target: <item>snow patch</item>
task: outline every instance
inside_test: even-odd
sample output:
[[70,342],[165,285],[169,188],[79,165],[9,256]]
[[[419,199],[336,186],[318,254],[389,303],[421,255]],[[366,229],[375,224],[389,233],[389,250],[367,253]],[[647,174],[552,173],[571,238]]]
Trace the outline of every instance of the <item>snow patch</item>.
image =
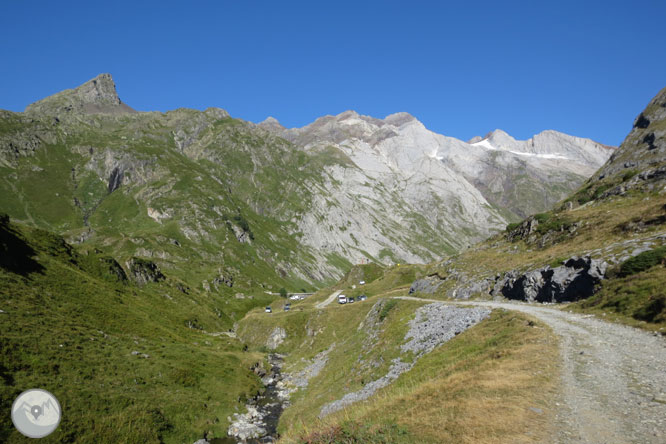
[[[570,158],[559,153],[547,154],[542,154],[522,152],[509,150],[502,150],[516,155],[532,157],[544,159],[549,159],[570,160]],[[470,145],[482,147],[489,150],[501,150],[501,148],[495,147],[486,139],[483,140]]]

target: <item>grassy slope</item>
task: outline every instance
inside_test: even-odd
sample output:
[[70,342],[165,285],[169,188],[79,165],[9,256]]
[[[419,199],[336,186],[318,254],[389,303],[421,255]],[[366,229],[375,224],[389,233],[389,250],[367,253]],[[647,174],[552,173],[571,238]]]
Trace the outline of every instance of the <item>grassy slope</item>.
[[[593,253],[593,258],[613,254],[620,258],[627,253],[627,247],[622,242],[653,237],[666,231],[666,195],[657,193],[631,193],[627,196],[610,198],[592,202],[572,210],[555,210],[545,214],[549,221],[559,220],[567,224],[578,223],[579,227],[574,235],[556,234],[553,241],[541,247],[535,242],[529,243],[524,240],[508,241],[505,233],[497,235],[456,257],[449,263],[443,262],[430,266],[426,273],[436,273],[443,278],[451,277],[451,271],[461,272],[473,279],[494,278],[497,274],[512,270],[526,271],[549,265],[553,268],[572,256]],[[660,311],[649,318],[640,314],[651,303],[654,310],[666,296],[666,269],[659,264],[647,272],[629,277],[619,277],[612,270],[619,269],[618,265],[610,269],[611,278],[604,281],[598,294],[590,300],[570,305],[575,310],[603,315],[604,311],[618,321],[652,330],[666,332],[666,310],[661,302]],[[434,296],[445,299],[450,292],[459,282],[454,279],[447,279]],[[599,250],[609,248],[600,255]],[[643,228],[633,228],[642,223]],[[487,297],[479,293],[477,297]]]
[[[537,442],[548,433],[547,413],[538,414],[528,408],[535,407],[547,411],[547,403],[554,394],[556,344],[548,328],[511,313],[497,312],[488,320],[435,350],[390,386],[380,391],[367,401],[320,420],[316,417],[323,405],[361,387],[366,383],[386,374],[391,360],[400,354],[399,349],[415,309],[422,304],[418,302],[389,300],[377,295],[364,302],[343,306],[334,304],[323,310],[314,310],[303,302],[295,304],[290,313],[278,312],[269,315],[258,311],[252,312],[240,323],[239,336],[261,350],[272,329],[279,325],[287,331],[287,339],[276,350],[287,354],[286,369],[290,373],[303,369],[317,353],[331,348],[327,364],[318,376],[310,380],[308,387],[292,394],[291,405],[281,417],[280,430],[284,442]],[[369,340],[370,327],[358,328],[374,304],[382,299],[385,303],[384,320],[380,322],[376,341]]]
[[[219,436],[226,436],[227,416],[243,406],[242,399],[255,393],[261,383],[247,370],[251,363],[262,358],[260,354],[243,352],[241,343],[224,336],[212,337],[199,330],[186,328],[186,321],[193,321],[211,331],[227,331],[233,321],[223,314],[215,315],[214,307],[222,303],[211,295],[184,295],[166,283],[139,287],[118,281],[101,263],[97,254],[84,256],[71,249],[59,237],[43,231],[13,224],[0,227],[3,248],[10,247],[11,255],[4,258],[0,270],[0,306],[5,313],[0,313],[0,401],[3,409],[9,409],[14,398],[26,387],[42,387],[54,393],[62,405],[64,414],[61,426],[44,442],[193,442],[208,430]],[[0,424],[0,441],[27,442],[12,426],[8,415],[3,415]],[[148,354],[148,358],[132,355],[133,351]]]
[[[261,284],[298,290],[312,287],[292,271],[291,263],[306,265],[315,261],[305,248],[299,248],[298,239],[287,232],[290,222],[283,220],[305,210],[309,197],[309,183],[318,180],[319,171],[323,166],[340,162],[335,155],[327,152],[315,153],[304,159],[286,142],[258,131],[253,131],[241,122],[230,118],[212,120],[193,110],[178,110],[163,115],[156,113],[115,117],[89,116],[66,121],[50,129],[49,138],[32,156],[18,158],[11,167],[0,165],[0,208],[18,220],[69,236],[76,236],[86,231],[84,222],[86,218],[94,233],[87,243],[91,248],[100,248],[119,258],[131,257],[139,246],[150,252],[166,253],[169,257],[156,260],[177,273],[183,263],[200,262],[195,273],[180,273],[191,286],[199,286],[203,280],[216,277],[220,264],[227,264],[245,277],[237,289],[227,293],[257,290]],[[109,156],[129,162],[137,168],[124,174],[127,183],[109,195],[105,177],[98,176]],[[210,120],[206,129],[199,135],[201,142],[188,152],[180,152],[173,142],[172,131],[175,127],[193,125],[199,119]],[[21,139],[35,131],[36,126],[9,113],[0,119],[2,135]],[[246,220],[254,235],[254,243],[240,244],[230,228],[239,213]],[[147,216],[148,206],[160,211],[170,210],[171,220],[159,223]]]

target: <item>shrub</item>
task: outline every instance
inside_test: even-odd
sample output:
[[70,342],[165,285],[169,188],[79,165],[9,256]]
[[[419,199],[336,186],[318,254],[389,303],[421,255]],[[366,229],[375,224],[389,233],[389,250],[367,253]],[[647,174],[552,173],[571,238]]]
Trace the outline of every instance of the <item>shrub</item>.
[[387,317],[389,312],[397,305],[397,301],[394,299],[389,299],[384,305],[381,310],[379,314],[379,320],[382,321]]
[[521,222],[517,222],[513,223],[509,223],[506,227],[506,232],[511,232],[517,228],[521,225]]
[[539,234],[544,234],[550,231],[562,231],[567,229],[571,226],[570,222],[566,220],[552,215],[547,213],[541,213],[533,216],[538,223],[536,230]]
[[644,271],[662,262],[666,259],[666,247],[661,247],[643,252],[634,257],[627,260],[621,264],[619,276],[623,277]]
[[286,298],[288,294],[286,289],[283,287],[279,289],[279,293],[281,297]]

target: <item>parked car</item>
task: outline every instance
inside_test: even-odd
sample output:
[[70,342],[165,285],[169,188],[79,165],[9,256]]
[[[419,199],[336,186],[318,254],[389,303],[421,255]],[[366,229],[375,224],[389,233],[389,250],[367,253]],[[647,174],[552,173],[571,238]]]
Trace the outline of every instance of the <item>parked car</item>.
[[364,294],[363,294],[359,296],[358,299],[360,301],[365,301],[367,298],[368,297]]
[[365,285],[365,281],[364,280],[360,280],[362,281],[359,281],[359,285]]
[[301,298],[301,296],[299,295],[293,295],[288,298],[291,300],[300,300]]
[[289,303],[285,304],[284,309],[284,311],[289,311],[291,307],[291,305],[292,304]]
[[353,303],[355,302],[355,298],[354,297],[350,297],[349,299],[348,297],[348,303]]
[[347,301],[347,297],[344,295],[342,294],[338,296],[338,303],[341,304],[345,304],[349,301]]
[[272,310],[270,306],[268,306],[265,308],[265,312],[268,313],[272,313]]

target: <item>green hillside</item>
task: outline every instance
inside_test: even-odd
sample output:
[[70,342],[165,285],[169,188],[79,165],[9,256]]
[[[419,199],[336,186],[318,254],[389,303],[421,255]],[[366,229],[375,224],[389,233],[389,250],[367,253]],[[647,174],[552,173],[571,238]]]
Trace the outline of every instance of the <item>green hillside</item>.
[[[266,303],[262,298],[229,306],[222,297],[183,288],[180,281],[167,275],[165,281],[139,286],[129,281],[114,259],[97,252],[78,252],[57,235],[10,222],[4,215],[0,219],[0,340],[0,404],[8,412],[15,397],[27,387],[43,387],[57,396],[65,412],[60,427],[44,442],[193,442],[207,432],[225,436],[228,415],[244,406],[242,401],[260,388],[260,382],[248,369],[253,362],[264,359],[261,354],[243,351],[239,342],[227,336],[209,334],[229,331],[234,321],[224,312],[235,311],[239,316],[254,305]],[[1,415],[0,442],[29,442],[11,424],[10,415]]]

